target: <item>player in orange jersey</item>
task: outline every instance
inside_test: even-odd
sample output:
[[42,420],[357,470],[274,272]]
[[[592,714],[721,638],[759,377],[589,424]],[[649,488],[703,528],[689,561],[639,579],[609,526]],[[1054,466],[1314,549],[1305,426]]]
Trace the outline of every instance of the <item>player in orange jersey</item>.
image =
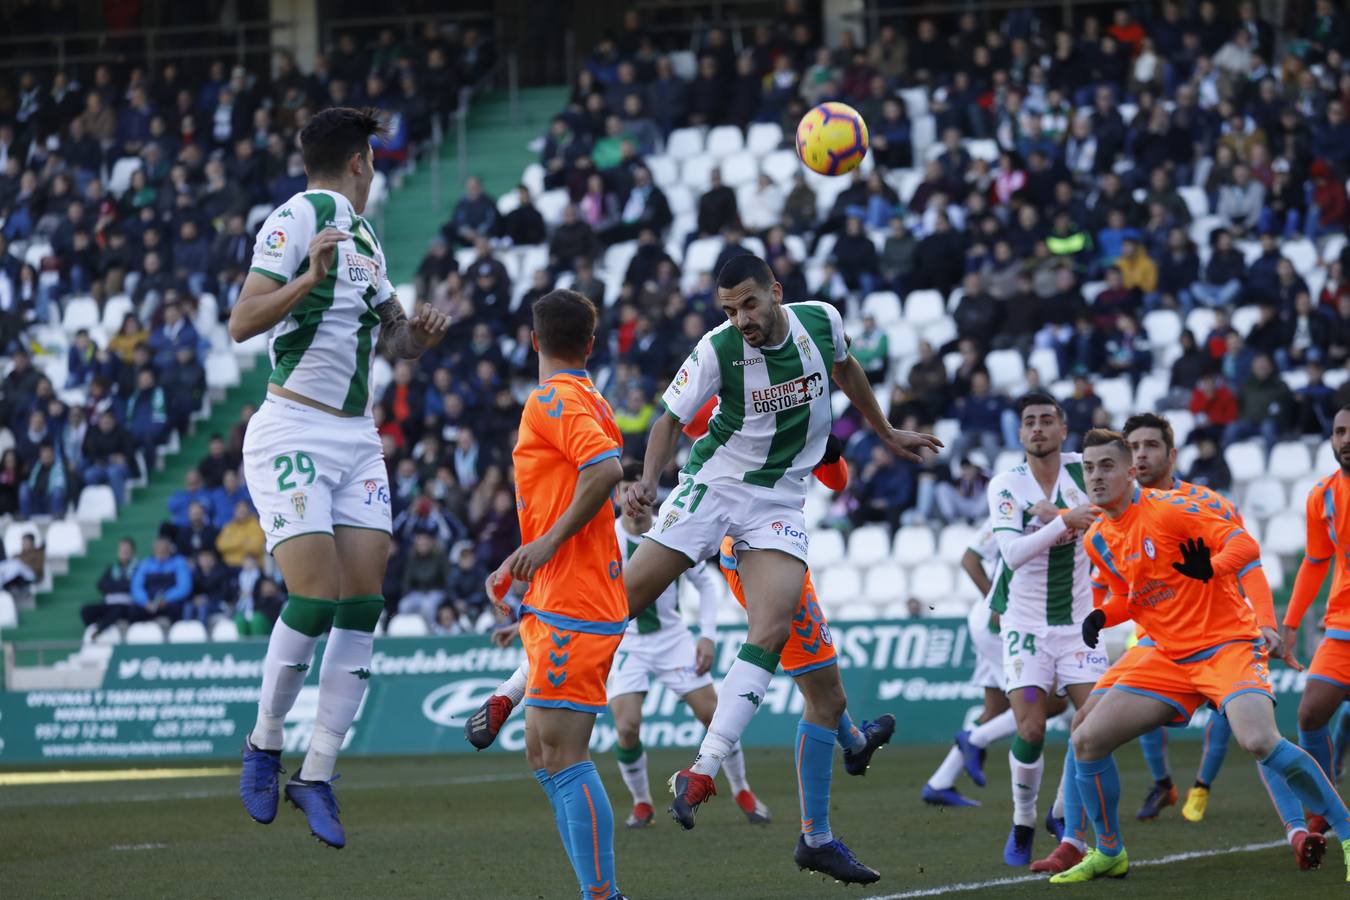
[[[1283,621],[1283,635],[1292,648],[1297,639],[1297,629],[1324,582],[1329,567],[1335,569],[1324,622],[1325,636],[1312,659],[1298,713],[1299,743],[1331,777],[1335,777],[1333,743],[1328,724],[1350,690],[1350,565],[1350,431],[1350,404],[1341,408],[1332,421],[1331,447],[1341,469],[1321,479],[1308,494],[1306,505],[1306,551],[1296,579],[1290,604]],[[1323,822],[1310,822],[1310,827],[1325,826]]]
[[[1176,453],[1173,429],[1166,418],[1149,412],[1127,418],[1123,431],[1136,472],[1135,481],[1142,489],[1175,490],[1244,526],[1240,514],[1228,500],[1206,488],[1181,481],[1175,473]],[[1059,846],[1046,858],[1031,864],[1032,871],[1058,873],[1078,864],[1086,850],[1087,824],[1074,776],[1076,764],[1071,748],[1066,754],[1063,784],[1067,826]],[[1310,833],[1296,797],[1281,780],[1270,781],[1267,788],[1286,828],[1286,834],[1300,868],[1317,868],[1326,847],[1320,833]],[[1225,717],[1212,714],[1204,735],[1204,747],[1196,786],[1191,789],[1183,814],[1190,822],[1202,819],[1209,788],[1224,758],[1231,730]],[[1142,820],[1154,819],[1163,806],[1176,803],[1176,792],[1167,773],[1164,728],[1157,728],[1140,736],[1140,745],[1156,782],[1135,818]],[[1157,644],[1136,626],[1136,642],[1127,648],[1095,686],[1088,702],[1074,717],[1075,728],[1116,682]],[[1249,601],[1262,627],[1274,630],[1273,599],[1260,562],[1254,562],[1237,574],[1238,586]],[[1092,582],[1096,604],[1104,602],[1108,588],[1103,581]],[[1289,660],[1287,646],[1274,650]],[[1184,726],[1187,721],[1172,721],[1171,725]]]
[[1083,538],[1110,594],[1082,625],[1085,643],[1096,645],[1102,628],[1133,619],[1158,642],[1101,699],[1072,735],[1078,789],[1097,834],[1097,846],[1076,866],[1051,878],[1052,883],[1079,883],[1102,877],[1124,877],[1129,868],[1117,815],[1121,782],[1111,753],[1116,747],[1180,716],[1187,719],[1206,700],[1227,717],[1240,745],[1260,761],[1263,768],[1286,781],[1306,806],[1334,821],[1345,858],[1350,861],[1350,813],[1326,775],[1307,753],[1281,737],[1276,726],[1263,639],[1279,639],[1264,632],[1232,576],[1259,558],[1259,547],[1234,521],[1181,492],[1140,489],[1134,482],[1136,471],[1123,435],[1096,428],[1084,438],[1084,473],[1090,498],[1104,512]]
[[615,876],[612,808],[587,749],[596,715],[606,709],[606,680],[629,613],[609,499],[623,475],[619,459],[623,441],[609,405],[592,383],[584,367],[592,351],[597,316],[594,305],[583,294],[557,289],[534,302],[532,343],[540,358],[540,383],[524,406],[513,459],[522,544],[488,580],[491,594],[506,577],[531,583],[520,608],[520,635],[531,665],[526,697],[526,757],[550,800],[561,837],[586,900],[621,898]]

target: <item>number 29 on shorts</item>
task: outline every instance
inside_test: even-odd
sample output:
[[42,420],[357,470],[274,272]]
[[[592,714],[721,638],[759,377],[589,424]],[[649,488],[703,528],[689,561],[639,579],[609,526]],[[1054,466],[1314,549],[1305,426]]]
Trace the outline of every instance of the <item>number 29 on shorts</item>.
[[306,453],[298,451],[293,454],[283,454],[274,458],[272,468],[277,473],[277,490],[282,491],[293,490],[298,486],[292,479],[293,474],[306,479],[304,483],[308,486],[314,482],[317,472],[311,457]]

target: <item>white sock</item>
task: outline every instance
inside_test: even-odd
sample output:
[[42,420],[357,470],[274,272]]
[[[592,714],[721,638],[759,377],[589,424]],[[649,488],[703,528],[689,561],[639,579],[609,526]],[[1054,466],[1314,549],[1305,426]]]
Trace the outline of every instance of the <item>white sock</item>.
[[943,790],[953,788],[959,775],[964,767],[962,752],[956,746],[952,746],[943,761],[928,780],[927,785],[935,790]]
[[1014,805],[1013,824],[1035,827],[1037,818],[1037,799],[1044,769],[1044,756],[1042,755],[1032,764],[1021,763],[1010,751],[1008,757],[1012,776],[1011,780]]
[[1307,828],[1294,828],[1292,829],[1287,829],[1286,836],[1288,843],[1292,846],[1296,837],[1300,833],[1307,833]]
[[494,694],[507,697],[511,702],[513,707],[518,706],[524,697],[528,676],[528,660],[526,660],[500,685],[495,689]]
[[723,771],[731,787],[733,796],[749,789],[744,756],[741,745],[738,741],[722,762]]
[[282,619],[278,619],[271,634],[263,667],[263,676],[256,724],[249,738],[254,748],[279,751],[282,747],[284,734],[283,725],[285,717],[294,704],[308,673],[319,638],[306,635],[290,627]]
[[718,701],[714,715],[691,770],[715,778],[723,761],[732,751],[763,699],[773,673],[758,664],[739,657],[734,660],[717,691]]
[[1014,712],[1009,709],[971,730],[969,737],[970,744],[978,748],[987,748],[990,744],[1009,737],[1016,733],[1016,722]]
[[1063,773],[1058,785],[1054,802],[1052,808],[1052,815],[1056,818],[1063,819],[1065,806],[1064,796],[1065,786]]
[[808,834],[803,834],[802,837],[807,846],[814,848],[824,846],[833,841],[832,831],[827,831]]
[[619,761],[618,765],[623,781],[633,797],[634,804],[645,803],[650,805],[652,801],[649,784],[647,755],[644,751],[637,759],[632,762],[627,763]]
[[336,628],[330,631],[320,675],[320,692],[315,730],[299,778],[309,781],[331,781],[338,751],[355,718],[366,690],[373,650],[373,633]]

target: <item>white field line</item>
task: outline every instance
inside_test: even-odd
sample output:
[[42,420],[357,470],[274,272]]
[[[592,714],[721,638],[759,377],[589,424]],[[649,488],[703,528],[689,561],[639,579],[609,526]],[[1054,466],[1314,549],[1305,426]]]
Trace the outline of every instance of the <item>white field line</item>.
[[[1044,882],[1048,879],[1042,875],[1027,875],[994,879],[980,882],[966,882],[883,895],[861,898],[861,900],[901,900],[980,890],[996,887],[1033,882]],[[1191,851],[1173,854],[1158,858],[1131,861],[1131,867],[1161,866],[1194,859],[1260,851],[1288,845],[1285,840],[1252,843],[1221,849]]]

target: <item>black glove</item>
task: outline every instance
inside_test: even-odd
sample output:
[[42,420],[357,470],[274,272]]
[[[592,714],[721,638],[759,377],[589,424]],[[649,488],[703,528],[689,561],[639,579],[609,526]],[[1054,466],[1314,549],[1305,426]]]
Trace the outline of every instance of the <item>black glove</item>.
[[1096,648],[1098,644],[1100,631],[1105,627],[1106,617],[1104,611],[1095,608],[1087,617],[1082,624],[1082,634],[1084,642],[1089,648]]
[[1175,570],[1189,578],[1206,582],[1214,575],[1210,551],[1204,542],[1203,537],[1198,539],[1189,539],[1179,545],[1179,549],[1182,556],[1182,562],[1172,564]]

